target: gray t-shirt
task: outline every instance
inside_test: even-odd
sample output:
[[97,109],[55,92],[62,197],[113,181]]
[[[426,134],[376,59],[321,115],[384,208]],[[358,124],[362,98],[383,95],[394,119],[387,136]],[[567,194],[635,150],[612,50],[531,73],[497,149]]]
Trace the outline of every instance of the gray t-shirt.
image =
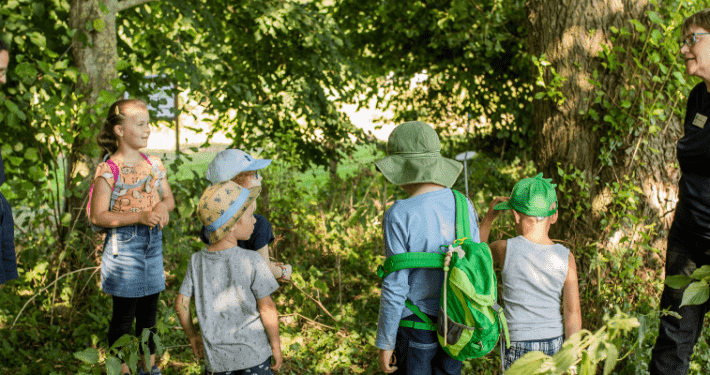
[[543,245],[535,243],[522,236],[518,236],[507,240],[504,266],[502,272],[504,309],[511,341],[543,340],[563,335],[563,325],[560,311],[562,300],[562,293],[568,270],[569,250],[561,244]]
[[245,369],[261,364],[272,354],[271,347],[258,310],[257,300],[268,296],[278,288],[278,284],[261,255],[257,252],[236,247],[216,252],[209,252],[205,249],[192,255],[185,277],[179,291],[183,296],[195,298],[196,311],[202,334],[208,371],[222,372]]

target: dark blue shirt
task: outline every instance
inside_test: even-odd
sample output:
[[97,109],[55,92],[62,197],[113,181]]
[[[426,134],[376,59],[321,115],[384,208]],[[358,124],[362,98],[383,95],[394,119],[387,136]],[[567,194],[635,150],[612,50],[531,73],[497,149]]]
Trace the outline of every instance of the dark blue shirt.
[[4,165],[4,161],[3,163],[1,152],[0,153],[0,185],[1,187],[4,183],[6,178],[5,179]]
[[[4,196],[0,192],[0,284],[18,278],[16,259],[14,244],[14,223],[10,206]],[[5,181],[4,164],[0,154],[0,187]]]
[[[256,221],[253,232],[249,240],[238,240],[238,246],[244,249],[256,251],[269,244],[275,239],[272,232],[272,228],[270,222],[264,217],[258,214],[254,214]],[[200,235],[200,239],[206,244],[210,245],[209,236],[206,227],[203,225]]]

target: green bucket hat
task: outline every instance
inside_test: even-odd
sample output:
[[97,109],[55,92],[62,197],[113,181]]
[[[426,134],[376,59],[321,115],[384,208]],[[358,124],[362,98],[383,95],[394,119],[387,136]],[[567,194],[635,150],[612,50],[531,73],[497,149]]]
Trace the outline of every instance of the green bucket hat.
[[402,123],[394,129],[388,138],[387,151],[388,156],[374,163],[378,169],[392,184],[401,185],[416,183],[435,183],[451,188],[455,182],[463,167],[462,163],[441,156],[441,144],[438,136],[432,127],[426,123],[417,121]]
[[551,179],[547,179],[543,178],[543,174],[539,173],[537,176],[521,180],[514,186],[509,200],[498,204],[493,208],[496,210],[502,210],[513,209],[528,216],[547,217],[552,216],[557,210],[557,205],[551,210],[550,208],[557,200],[555,189],[556,184],[551,184]]

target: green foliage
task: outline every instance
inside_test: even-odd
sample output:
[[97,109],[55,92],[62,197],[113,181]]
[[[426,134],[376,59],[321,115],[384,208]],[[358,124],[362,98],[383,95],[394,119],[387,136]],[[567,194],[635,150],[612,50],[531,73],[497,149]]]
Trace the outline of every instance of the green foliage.
[[710,265],[704,265],[694,271],[692,275],[688,276],[684,275],[675,275],[666,277],[665,284],[676,289],[685,289],[680,307],[687,305],[699,305],[705,303],[710,296]]
[[544,76],[544,72],[547,67],[550,66],[550,62],[545,60],[546,56],[544,54],[538,58],[534,56],[531,57],[533,63],[537,69],[537,74],[535,84],[543,89],[535,94],[534,98],[540,100],[544,98],[551,100],[560,106],[565,102],[566,98],[564,94],[561,90],[566,78],[559,75],[554,68],[550,67],[550,71],[552,78],[548,84],[545,83]]
[[334,1],[334,11],[340,27],[353,45],[368,89],[360,98],[359,105],[367,107],[374,101],[376,107],[393,111],[393,123],[419,120],[442,125],[442,130],[449,136],[473,122],[476,128],[482,128],[496,139],[505,139],[522,149],[530,149],[529,137],[532,133],[529,115],[531,111],[532,73],[526,51],[526,16],[523,1],[477,1],[451,0],[432,2],[415,2],[397,1],[379,2],[351,0]]
[[139,96],[148,96],[144,75],[168,77],[174,88],[166,93],[172,96],[179,91],[189,91],[189,102],[205,105],[205,113],[214,116],[208,138],[219,132],[227,134],[234,147],[245,149],[262,149],[265,156],[275,157],[304,170],[312,164],[324,165],[341,157],[338,151],[348,152],[354,150],[349,135],[359,136],[360,132],[335,105],[340,102],[350,101],[359,81],[357,70],[350,61],[352,53],[347,39],[336,25],[332,13],[324,11],[319,1],[215,1],[182,0],[150,3],[121,12],[117,21],[123,73],[129,90]]
[[597,373],[596,369],[599,363],[604,362],[603,369],[603,375],[611,374],[619,359],[619,349],[618,345],[628,333],[640,326],[638,319],[620,311],[617,307],[614,317],[606,315],[604,319],[605,325],[594,333],[583,329],[565,340],[561,350],[551,357],[541,352],[529,352],[511,366],[506,373],[512,375],[521,374],[563,374],[569,371],[570,367],[575,366],[579,375],[593,375]]

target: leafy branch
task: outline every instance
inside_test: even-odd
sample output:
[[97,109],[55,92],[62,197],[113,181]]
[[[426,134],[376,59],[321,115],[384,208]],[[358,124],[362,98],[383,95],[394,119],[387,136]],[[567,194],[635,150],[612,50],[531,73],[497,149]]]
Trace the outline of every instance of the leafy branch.
[[690,276],[684,275],[675,275],[666,277],[665,284],[675,289],[681,289],[687,287],[684,292],[680,307],[688,305],[700,305],[707,301],[710,296],[710,265],[704,265],[693,272]]

